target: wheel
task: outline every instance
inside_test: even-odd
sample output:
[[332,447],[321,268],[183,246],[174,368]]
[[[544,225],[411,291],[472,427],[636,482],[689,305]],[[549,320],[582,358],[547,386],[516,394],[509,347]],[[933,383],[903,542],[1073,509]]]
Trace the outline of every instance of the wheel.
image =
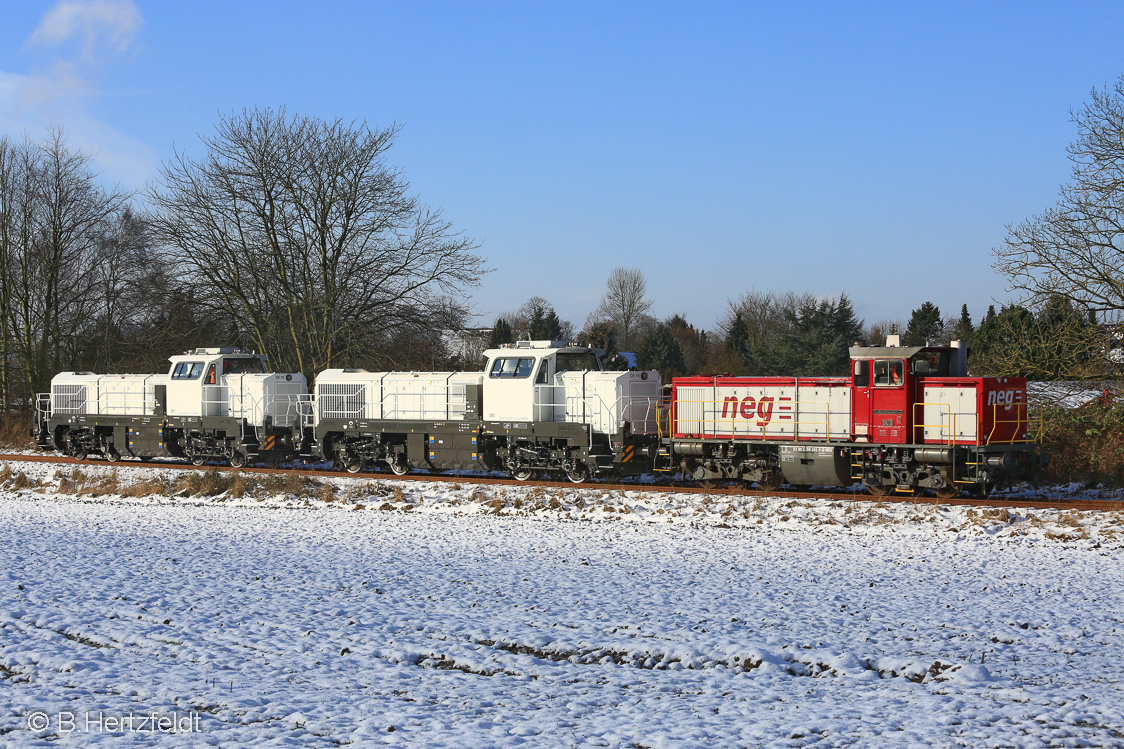
[[566,475],[569,481],[576,484],[582,483],[589,479],[590,475],[588,468],[584,464],[576,463],[572,469],[566,471]]
[[757,482],[759,489],[766,491],[777,491],[783,483],[783,474],[779,471],[773,471],[765,476],[763,480]]
[[247,456],[242,451],[235,450],[229,458],[229,462],[232,467],[240,468],[246,465],[247,461]]
[[701,488],[709,490],[717,487],[719,482],[717,479],[706,479],[698,481]]
[[410,467],[403,457],[404,456],[399,455],[389,462],[390,470],[396,475],[404,475],[410,472]]
[[206,457],[202,455],[192,455],[190,459],[191,464],[197,466],[202,466],[206,461]]
[[112,447],[108,447],[108,448],[104,450],[104,456],[107,461],[113,463],[117,462],[121,460],[121,454],[117,450]]
[[87,459],[88,453],[84,448],[78,448],[74,450],[73,455],[74,458],[79,461],[83,461]]
[[353,474],[359,473],[363,467],[363,460],[357,456],[349,456],[344,460],[342,462],[342,466],[346,472]]
[[890,491],[890,487],[883,485],[876,485],[866,484],[865,486],[867,493],[873,496],[886,496]]
[[519,466],[512,471],[512,476],[519,481],[526,481],[530,479],[533,474],[533,472],[531,468],[527,466]]
[[936,496],[941,499],[952,499],[959,495],[960,490],[957,486],[949,484],[935,490]]

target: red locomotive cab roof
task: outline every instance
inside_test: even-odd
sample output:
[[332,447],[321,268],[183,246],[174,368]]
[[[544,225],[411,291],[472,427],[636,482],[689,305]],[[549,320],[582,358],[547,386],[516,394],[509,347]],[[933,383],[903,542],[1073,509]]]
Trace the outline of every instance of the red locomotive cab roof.
[[952,346],[855,346],[848,348],[851,361],[887,359],[905,360],[909,362],[907,369],[910,375],[930,377],[967,377],[967,348],[959,341],[954,341]]

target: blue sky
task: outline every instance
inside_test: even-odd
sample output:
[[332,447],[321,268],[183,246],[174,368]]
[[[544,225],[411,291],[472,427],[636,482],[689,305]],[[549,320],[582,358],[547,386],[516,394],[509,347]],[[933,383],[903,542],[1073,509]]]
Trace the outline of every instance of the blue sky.
[[390,156],[425,203],[442,209],[456,227],[479,241],[493,271],[471,295],[485,322],[539,294],[579,328],[596,305],[612,267],[623,265],[645,270],[658,317],[681,313],[701,328],[712,328],[731,300],[748,289],[848,294],[866,322],[904,318],[926,299],[952,315],[966,302],[977,321],[992,300],[1005,301],[1004,282],[990,269],[990,249],[1003,241],[1005,226],[1049,207],[1070,170],[1064,150],[1075,134],[1068,111],[1124,72],[1124,3],[378,2],[47,2],[0,0],[0,134],[42,136],[51,125],[63,125],[73,144],[93,152],[104,177],[134,188],[148,181],[175,147],[197,155],[197,134],[211,132],[219,114],[246,107],[287,107],[290,112],[404,126]]

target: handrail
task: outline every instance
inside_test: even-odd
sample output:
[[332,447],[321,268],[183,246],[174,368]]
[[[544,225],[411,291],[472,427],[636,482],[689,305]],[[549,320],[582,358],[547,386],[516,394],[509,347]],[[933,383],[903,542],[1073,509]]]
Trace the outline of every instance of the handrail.
[[[918,401],[913,404],[913,428],[923,430],[927,428],[939,429],[948,434],[947,444],[952,445],[956,444],[956,419],[961,414],[953,413],[951,403]],[[918,419],[917,414],[918,407],[931,407],[947,409],[948,421],[935,424],[922,423],[924,416]],[[925,442],[924,431],[920,441]],[[978,440],[978,422],[976,431]]]
[[[616,424],[628,420],[633,426],[633,432],[645,434],[659,431],[659,406],[663,400],[662,396],[636,395],[627,396],[623,395],[610,404],[600,394],[566,395],[567,385],[534,385],[532,407],[550,409],[550,421],[557,421],[559,416],[557,409],[564,409],[561,415],[562,419],[578,413],[582,410],[593,411],[604,414],[606,418]],[[556,402],[555,390],[563,393],[563,402]],[[639,408],[643,409],[642,418],[636,418],[633,411]],[[548,403],[540,398],[548,391],[552,393]],[[625,414],[631,418],[625,419]]]
[[[973,414],[954,412],[948,402],[914,402],[914,428],[921,429],[929,428],[942,430],[946,436],[936,438],[939,442],[951,445],[968,443],[978,446],[987,446],[993,444],[1018,444],[1036,442],[1042,431],[1041,425],[1035,437],[1030,437],[1030,419],[1026,404],[1013,404],[1016,417],[1012,419],[999,419],[999,404],[992,405],[991,431],[985,436],[981,433],[982,413]],[[933,424],[919,423],[917,416],[917,409],[928,407],[946,409],[948,413],[948,421]],[[974,416],[975,425],[974,436],[963,440],[958,439],[957,418]],[[1000,426],[1014,424],[1010,439],[997,439],[996,435],[1000,430]],[[1004,404],[1003,409],[1009,408]]]

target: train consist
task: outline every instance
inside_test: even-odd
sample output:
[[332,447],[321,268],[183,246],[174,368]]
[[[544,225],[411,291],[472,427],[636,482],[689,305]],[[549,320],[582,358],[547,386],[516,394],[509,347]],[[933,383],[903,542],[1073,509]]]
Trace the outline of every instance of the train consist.
[[222,461],[238,467],[248,462],[327,461],[353,474],[374,466],[402,475],[412,470],[502,472],[523,481],[536,475],[565,476],[572,481],[653,473],[676,474],[704,483],[733,482],[772,490],[782,485],[850,486],[861,482],[871,494],[932,492],[946,498],[964,491],[981,496],[1001,484],[1025,477],[1046,459],[1036,448],[1023,378],[968,378],[963,347],[902,347],[893,339],[885,346],[851,347],[851,374],[846,377],[681,377],[665,388],[657,371],[602,371],[598,350],[547,341],[527,341],[487,351],[483,372],[376,372],[335,368],[318,373],[311,394],[301,373],[270,373],[262,356],[236,348],[201,348],[173,357],[165,375],[103,375],[68,371],[53,378],[51,392],[38,396],[34,434],[40,446],[80,458],[97,453],[109,460],[163,456],[183,458],[197,464]]

